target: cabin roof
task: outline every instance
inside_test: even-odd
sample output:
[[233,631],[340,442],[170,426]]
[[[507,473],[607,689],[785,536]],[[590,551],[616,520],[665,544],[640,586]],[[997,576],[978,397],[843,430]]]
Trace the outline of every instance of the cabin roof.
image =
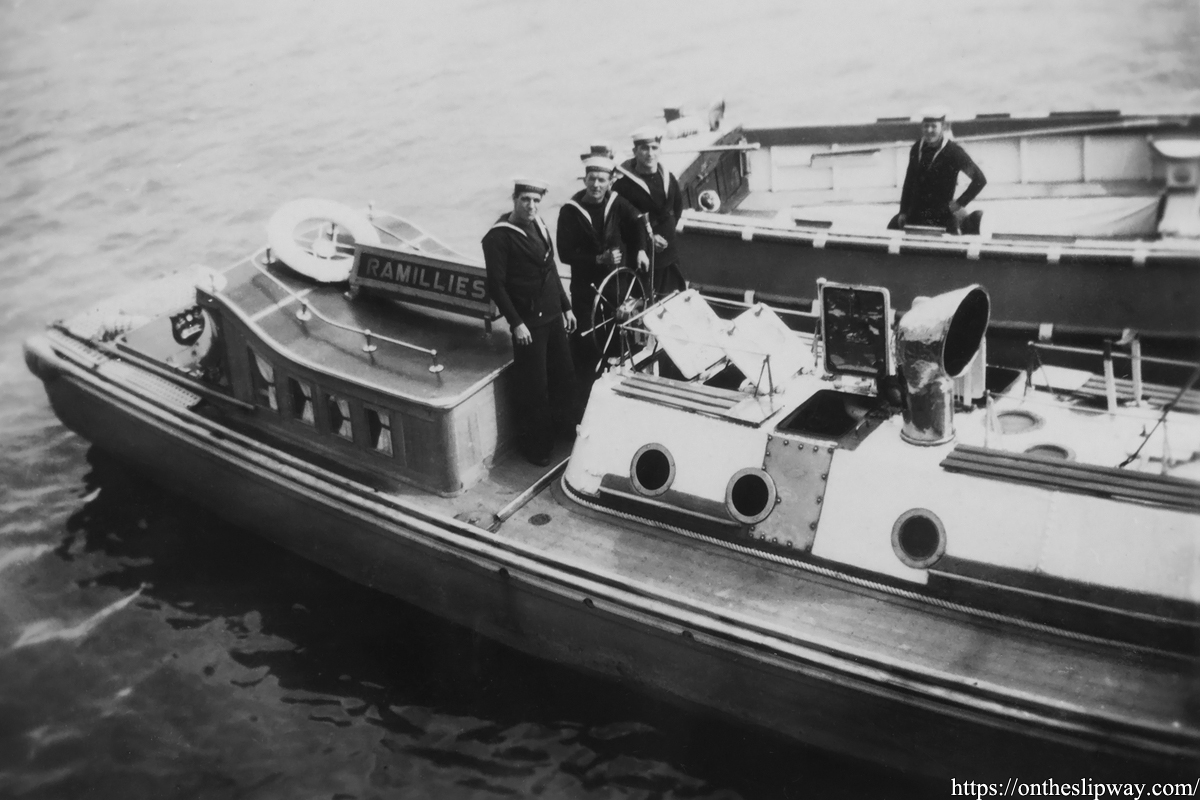
[[[364,294],[352,300],[345,295],[345,285],[319,284],[295,274],[279,263],[264,265],[261,252],[224,273],[228,283],[216,298],[285,358],[333,376],[432,407],[452,407],[495,378],[512,360],[508,331],[503,327],[487,331],[482,323],[446,312],[421,309]],[[365,337],[356,331],[363,330],[437,351],[437,362],[445,367],[440,373],[429,372],[433,361],[428,354],[374,338],[375,352],[364,353]],[[323,317],[356,330],[344,330],[315,316],[305,323],[296,317],[301,297]]]

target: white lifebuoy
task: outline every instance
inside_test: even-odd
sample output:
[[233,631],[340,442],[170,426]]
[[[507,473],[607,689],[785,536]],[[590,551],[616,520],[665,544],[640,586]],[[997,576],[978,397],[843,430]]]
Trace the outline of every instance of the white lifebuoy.
[[296,231],[304,222],[317,223],[330,222],[351,235],[357,244],[380,245],[379,235],[371,221],[365,214],[342,204],[327,200],[307,198],[288,202],[273,214],[268,224],[268,242],[274,256],[296,272],[323,283],[336,283],[348,280],[353,266],[353,256],[337,250],[332,240],[322,240],[320,230],[308,247],[297,241]]

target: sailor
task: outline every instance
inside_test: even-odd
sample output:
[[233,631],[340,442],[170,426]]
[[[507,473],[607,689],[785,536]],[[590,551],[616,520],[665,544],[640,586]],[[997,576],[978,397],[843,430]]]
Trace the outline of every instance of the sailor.
[[513,187],[513,210],[500,216],[482,239],[489,293],[511,328],[520,446],[527,460],[539,466],[548,465],[557,432],[570,433],[579,419],[575,381],[567,334],[577,327],[569,298],[558,275],[551,234],[537,212],[548,185],[534,179],[518,179]]
[[676,225],[682,212],[682,197],[677,180],[659,161],[662,130],[648,125],[633,132],[634,158],[623,163],[619,169],[620,176],[614,185],[614,190],[631,203],[638,211],[648,214],[653,234],[655,293],[661,294],[686,288],[675,243]]
[[[610,272],[619,267],[636,265],[640,269],[648,269],[649,263],[645,232],[637,211],[628,201],[611,191],[612,175],[615,164],[602,147],[593,146],[592,152],[582,155],[585,187],[563,205],[558,216],[556,241],[561,259],[571,267],[571,304],[587,321],[593,308],[596,288]],[[577,376],[585,394],[598,371],[603,357],[591,334],[580,331],[571,340]]]
[[[960,145],[952,139],[945,108],[937,107],[923,113],[921,138],[912,146],[902,192],[899,212],[887,226],[892,229],[902,229],[907,225],[920,225],[944,228],[951,233],[979,233],[982,211],[968,214],[964,207],[979,194],[986,184],[985,175]],[[968,176],[970,184],[955,201],[954,195],[960,171]]]

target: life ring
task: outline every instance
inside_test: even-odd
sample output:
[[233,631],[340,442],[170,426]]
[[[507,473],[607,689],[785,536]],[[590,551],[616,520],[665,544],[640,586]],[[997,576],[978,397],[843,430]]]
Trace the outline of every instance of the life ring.
[[[330,223],[346,232],[359,244],[378,245],[381,240],[372,222],[365,214],[342,204],[327,200],[307,198],[288,202],[275,212],[268,223],[268,242],[275,257],[296,272],[323,283],[336,283],[348,280],[353,266],[353,256],[337,246],[332,231],[325,223]],[[297,229],[304,223],[318,223],[317,227],[301,231],[302,236],[312,235],[312,240],[297,240]]]

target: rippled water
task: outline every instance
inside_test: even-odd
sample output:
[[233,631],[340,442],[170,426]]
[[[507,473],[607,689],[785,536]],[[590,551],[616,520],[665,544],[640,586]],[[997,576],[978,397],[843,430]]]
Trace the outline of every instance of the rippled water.
[[599,136],[616,142],[671,101],[697,105],[723,94],[733,117],[753,123],[905,115],[931,101],[947,102],[957,113],[1094,108],[1152,111],[1200,108],[1200,12],[1195,2],[1020,1],[815,3],[619,2],[588,5],[482,0],[441,4],[105,0],[40,3],[0,1],[0,552],[0,796],[127,798],[318,798],[517,796],[578,797],[881,797],[941,795],[947,789],[811,751],[643,698],[614,685],[524,658],[324,572],[155,490],[62,428],[23,363],[18,342],[47,321],[168,268],[198,262],[223,267],[263,241],[266,218],[283,202],[304,195],[377,205],[421,221],[452,245],[473,252],[486,225],[506,206],[507,178],[517,172],[539,173],[552,182],[546,217],[576,188],[577,154]]

